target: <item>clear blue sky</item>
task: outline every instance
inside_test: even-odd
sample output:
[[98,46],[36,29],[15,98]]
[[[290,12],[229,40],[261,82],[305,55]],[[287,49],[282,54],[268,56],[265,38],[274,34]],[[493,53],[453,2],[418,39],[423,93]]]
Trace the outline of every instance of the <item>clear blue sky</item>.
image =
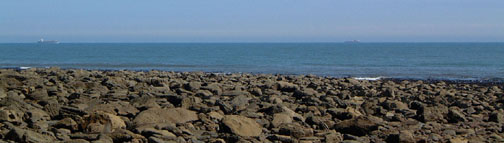
[[346,0],[342,1],[336,0],[157,0],[84,0],[80,1],[72,0],[2,0],[0,4],[0,42],[33,42],[41,38],[59,40],[63,42],[340,42],[346,40],[359,39],[363,41],[382,42],[438,42],[442,41],[463,42],[479,41],[484,42],[492,41],[497,42],[504,42],[504,0]]

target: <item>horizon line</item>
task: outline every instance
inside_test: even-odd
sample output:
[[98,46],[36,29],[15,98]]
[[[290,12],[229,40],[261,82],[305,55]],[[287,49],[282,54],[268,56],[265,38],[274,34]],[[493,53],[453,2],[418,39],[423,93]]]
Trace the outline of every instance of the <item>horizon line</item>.
[[[331,41],[315,41],[311,42],[297,41],[255,41],[251,42],[247,41],[239,41],[235,42],[223,41],[212,42],[208,41],[186,42],[117,42],[113,41],[109,42],[63,42],[59,41],[59,44],[78,44],[83,43],[81,44],[92,43],[101,43],[105,44],[108,43],[113,44],[115,43],[120,44],[118,43],[129,44],[127,43],[136,44],[134,43],[142,44],[142,43],[146,44],[150,43],[157,44],[182,43],[235,43],[344,43],[348,44],[371,43],[504,43],[504,41],[436,41],[386,41],[382,42],[378,41],[371,41],[367,42],[361,41],[357,43],[346,43],[346,41],[337,42]],[[0,42],[0,44],[37,44],[36,40],[35,42]]]

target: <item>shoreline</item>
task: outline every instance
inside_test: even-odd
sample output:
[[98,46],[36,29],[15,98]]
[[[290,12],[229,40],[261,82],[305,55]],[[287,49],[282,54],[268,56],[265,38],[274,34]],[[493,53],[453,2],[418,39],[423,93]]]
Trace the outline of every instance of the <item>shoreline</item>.
[[143,72],[155,71],[162,72],[189,73],[200,72],[207,74],[239,74],[262,75],[269,75],[292,76],[315,76],[325,78],[352,78],[358,80],[364,80],[371,81],[375,80],[390,81],[398,82],[405,81],[421,81],[430,83],[443,82],[454,84],[467,84],[498,85],[504,83],[504,78],[479,78],[481,79],[475,78],[445,78],[441,77],[435,78],[413,78],[397,77],[375,76],[365,77],[357,76],[353,76],[349,75],[345,76],[318,75],[310,74],[297,74],[275,73],[249,72],[215,72],[209,71],[211,72],[203,71],[176,71],[170,70],[148,69],[140,69],[136,70],[132,69],[117,69],[83,68],[72,68],[50,67],[1,67],[0,70],[17,70],[40,69],[49,69],[54,68],[64,70],[75,70],[98,71],[120,71]]
[[504,127],[504,84],[452,83],[441,81],[436,82],[417,80],[358,80],[351,78],[335,78],[310,75],[232,74],[223,74],[199,72],[126,71],[71,70],[55,68],[25,69],[0,69],[0,140],[19,142],[133,142],[137,143],[150,142],[209,142],[213,143],[236,142],[294,142],[298,143],[343,142],[495,142],[504,141],[502,131]]

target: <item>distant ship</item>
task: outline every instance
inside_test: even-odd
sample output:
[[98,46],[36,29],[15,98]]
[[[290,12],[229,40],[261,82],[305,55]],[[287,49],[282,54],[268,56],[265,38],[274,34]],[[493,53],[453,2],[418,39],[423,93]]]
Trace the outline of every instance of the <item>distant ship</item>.
[[59,44],[59,41],[53,40],[45,40],[42,38],[38,41],[36,42],[39,44]]
[[344,41],[344,43],[360,43],[360,41],[358,40],[353,40],[349,41]]

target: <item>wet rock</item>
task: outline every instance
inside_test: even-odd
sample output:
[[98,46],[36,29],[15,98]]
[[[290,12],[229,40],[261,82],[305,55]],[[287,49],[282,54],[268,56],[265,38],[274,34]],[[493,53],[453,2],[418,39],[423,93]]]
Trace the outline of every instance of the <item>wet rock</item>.
[[223,120],[222,122],[225,127],[232,133],[237,135],[246,137],[253,136],[257,136],[261,135],[262,131],[262,126],[261,126],[254,120],[253,119],[242,116],[236,115],[226,115]]
[[198,116],[197,116],[196,112],[182,108],[174,108],[166,109],[155,108],[147,110],[141,112],[134,118],[133,122],[134,122],[136,126],[151,125],[163,123],[168,123],[172,124],[183,123],[191,121],[198,120]]

